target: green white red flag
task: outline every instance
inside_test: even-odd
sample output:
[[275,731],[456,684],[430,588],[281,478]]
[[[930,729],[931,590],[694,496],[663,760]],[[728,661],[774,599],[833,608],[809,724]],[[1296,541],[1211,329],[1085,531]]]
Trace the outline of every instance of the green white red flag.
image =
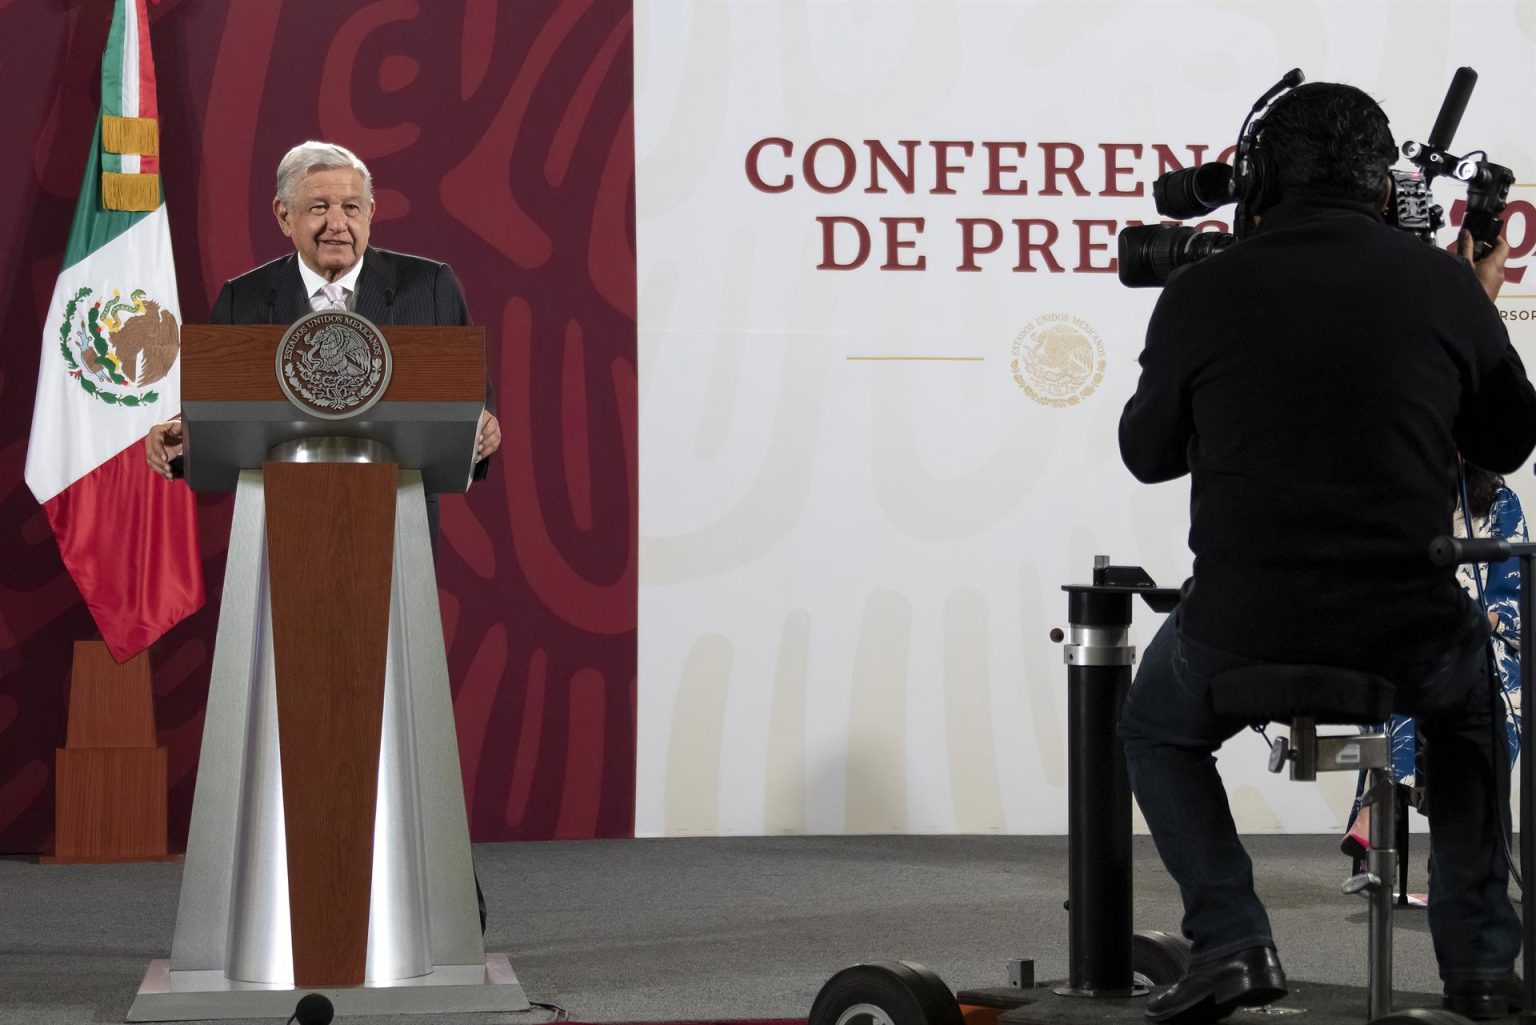
[[141,444],[150,427],[179,412],[179,330],[181,319],[168,224],[160,187],[157,103],[145,0],[117,0],[102,67],[102,104],[63,262],[44,323],[41,360],[25,472],[26,483],[46,511],[64,560],[113,655],[120,660],[137,654],[204,603],[193,495],[182,481],[168,482],[148,469]]

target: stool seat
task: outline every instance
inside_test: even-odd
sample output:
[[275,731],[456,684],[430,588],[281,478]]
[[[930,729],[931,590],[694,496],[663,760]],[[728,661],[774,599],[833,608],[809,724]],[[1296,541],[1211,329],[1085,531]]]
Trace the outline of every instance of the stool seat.
[[1396,690],[1389,680],[1361,671],[1325,666],[1279,664],[1260,664],[1220,673],[1211,682],[1211,698],[1216,713],[1255,722],[1288,722],[1301,716],[1322,724],[1372,725],[1388,720]]
[[1395,784],[1392,777],[1390,739],[1385,733],[1318,735],[1318,724],[1359,726],[1384,723],[1391,712],[1396,687],[1388,680],[1365,672],[1329,666],[1281,664],[1259,664],[1218,674],[1210,682],[1212,706],[1218,714],[1258,724],[1271,721],[1289,723],[1291,735],[1270,741],[1269,770],[1277,773],[1288,765],[1291,780],[1316,781],[1318,772],[1367,772],[1362,806],[1374,806],[1365,868],[1343,884],[1345,893],[1365,893],[1370,896],[1368,955],[1368,1021],[1386,1021],[1392,1017],[1392,882],[1398,871],[1396,839],[1399,834]]

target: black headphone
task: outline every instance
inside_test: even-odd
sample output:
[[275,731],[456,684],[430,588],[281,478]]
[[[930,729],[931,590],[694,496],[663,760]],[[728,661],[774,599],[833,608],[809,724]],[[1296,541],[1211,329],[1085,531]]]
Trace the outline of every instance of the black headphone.
[[1305,76],[1298,67],[1289,72],[1254,103],[1241,129],[1235,149],[1232,188],[1238,204],[1234,218],[1234,233],[1239,240],[1246,237],[1254,230],[1253,216],[1271,206],[1278,199],[1275,175],[1258,144],[1262,119],[1280,95],[1305,81]]

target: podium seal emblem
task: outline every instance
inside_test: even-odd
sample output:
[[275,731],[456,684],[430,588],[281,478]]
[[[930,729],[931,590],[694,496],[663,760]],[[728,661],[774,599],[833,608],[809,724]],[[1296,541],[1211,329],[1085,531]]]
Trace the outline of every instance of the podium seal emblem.
[[390,349],[378,327],[366,318],[346,310],[328,309],[307,314],[293,323],[282,337],[276,352],[276,373],[282,391],[292,404],[314,417],[336,420],[354,417],[371,408],[387,389],[393,368]]

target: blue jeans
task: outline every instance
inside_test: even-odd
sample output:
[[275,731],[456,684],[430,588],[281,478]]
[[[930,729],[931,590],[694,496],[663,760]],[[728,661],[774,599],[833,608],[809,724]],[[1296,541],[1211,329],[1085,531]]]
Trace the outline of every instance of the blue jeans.
[[[1183,933],[1192,942],[1191,965],[1221,960],[1243,949],[1274,944],[1266,911],[1254,891],[1251,862],[1238,837],[1213,754],[1222,743],[1245,728],[1245,722],[1216,715],[1208,689],[1213,676],[1257,661],[1205,645],[1182,634],[1176,609],[1147,647],[1124,706],[1120,727],[1132,788],[1165,866],[1180,888],[1184,906]],[[1397,678],[1397,711],[1417,716],[1426,747],[1433,871],[1428,919],[1443,980],[1494,979],[1511,971],[1520,943],[1520,921],[1509,899],[1501,833],[1509,824],[1508,775],[1502,741],[1492,733],[1494,691],[1490,673],[1486,625],[1469,601],[1464,629],[1446,654]]]

